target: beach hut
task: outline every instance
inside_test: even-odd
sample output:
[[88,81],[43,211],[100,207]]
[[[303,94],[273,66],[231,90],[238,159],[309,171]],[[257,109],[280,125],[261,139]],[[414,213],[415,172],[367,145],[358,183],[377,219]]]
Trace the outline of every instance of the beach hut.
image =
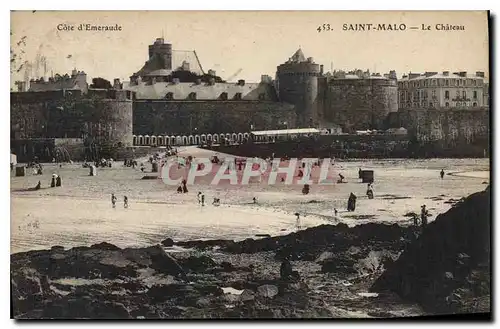
[[360,172],[361,180],[362,178],[362,183],[373,183],[374,181],[374,171],[372,170],[363,170]]

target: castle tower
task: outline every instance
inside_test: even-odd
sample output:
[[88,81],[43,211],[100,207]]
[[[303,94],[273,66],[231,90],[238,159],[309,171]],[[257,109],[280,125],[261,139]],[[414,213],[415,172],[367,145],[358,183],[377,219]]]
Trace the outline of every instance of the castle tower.
[[318,78],[321,74],[321,70],[320,65],[316,64],[311,57],[306,59],[300,47],[288,61],[282,64],[277,67],[277,89],[280,100],[295,105],[297,117],[297,125],[300,127],[308,127],[317,125],[318,115],[317,103],[318,93]]
[[153,44],[148,46],[149,52],[149,60],[151,61],[155,55],[162,59],[163,59],[163,67],[158,69],[163,69],[172,70],[172,45],[165,42],[163,38],[157,38]]

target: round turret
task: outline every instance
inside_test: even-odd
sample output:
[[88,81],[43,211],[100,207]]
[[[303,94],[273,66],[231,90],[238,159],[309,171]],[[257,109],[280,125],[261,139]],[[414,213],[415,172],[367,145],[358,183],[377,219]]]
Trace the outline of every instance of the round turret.
[[299,127],[307,127],[315,125],[318,117],[316,105],[316,101],[318,94],[318,78],[321,74],[320,65],[316,64],[311,57],[307,59],[299,48],[294,55],[285,63],[278,66],[277,71],[277,89],[280,100],[284,102],[290,103],[295,105],[297,117],[297,123]]

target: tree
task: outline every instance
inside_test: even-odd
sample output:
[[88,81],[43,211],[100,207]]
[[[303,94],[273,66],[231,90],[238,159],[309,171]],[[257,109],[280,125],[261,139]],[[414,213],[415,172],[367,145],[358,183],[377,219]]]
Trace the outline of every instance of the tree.
[[111,89],[113,88],[110,82],[110,81],[107,80],[103,78],[98,77],[92,79],[92,83],[90,86],[90,88],[97,89]]

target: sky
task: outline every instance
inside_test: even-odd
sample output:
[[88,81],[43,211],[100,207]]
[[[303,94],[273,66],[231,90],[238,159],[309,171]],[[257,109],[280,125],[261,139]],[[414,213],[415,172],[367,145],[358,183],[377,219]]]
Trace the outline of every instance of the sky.
[[[173,50],[195,50],[205,71],[212,68],[224,79],[241,70],[233,80],[244,79],[250,82],[259,81],[262,74],[274,76],[278,65],[286,61],[300,46],[306,57],[313,57],[315,62],[324,65],[324,71],[337,70],[365,69],[382,73],[396,70],[398,77],[407,72],[444,71],[484,71],[488,77],[488,24],[486,11],[405,11],[283,11],[277,12],[259,11],[58,11],[11,11],[11,48],[25,60],[33,62],[38,54],[46,56],[48,73],[70,73],[73,68],[85,71],[90,78],[102,77],[111,81],[115,78],[126,80],[135,72],[139,70],[148,58],[148,45],[163,35],[166,41],[173,44]],[[343,24],[406,25],[406,31],[343,31]],[[77,31],[78,24],[121,25],[122,31]],[[436,31],[436,24],[462,25],[465,30],[451,31]],[[58,24],[74,25],[75,31],[57,31]],[[11,82],[23,77],[23,71],[12,75]],[[25,35],[25,46],[16,44]],[[422,25],[430,26],[431,30],[422,31]],[[321,26],[325,29],[320,32],[316,29]]]

